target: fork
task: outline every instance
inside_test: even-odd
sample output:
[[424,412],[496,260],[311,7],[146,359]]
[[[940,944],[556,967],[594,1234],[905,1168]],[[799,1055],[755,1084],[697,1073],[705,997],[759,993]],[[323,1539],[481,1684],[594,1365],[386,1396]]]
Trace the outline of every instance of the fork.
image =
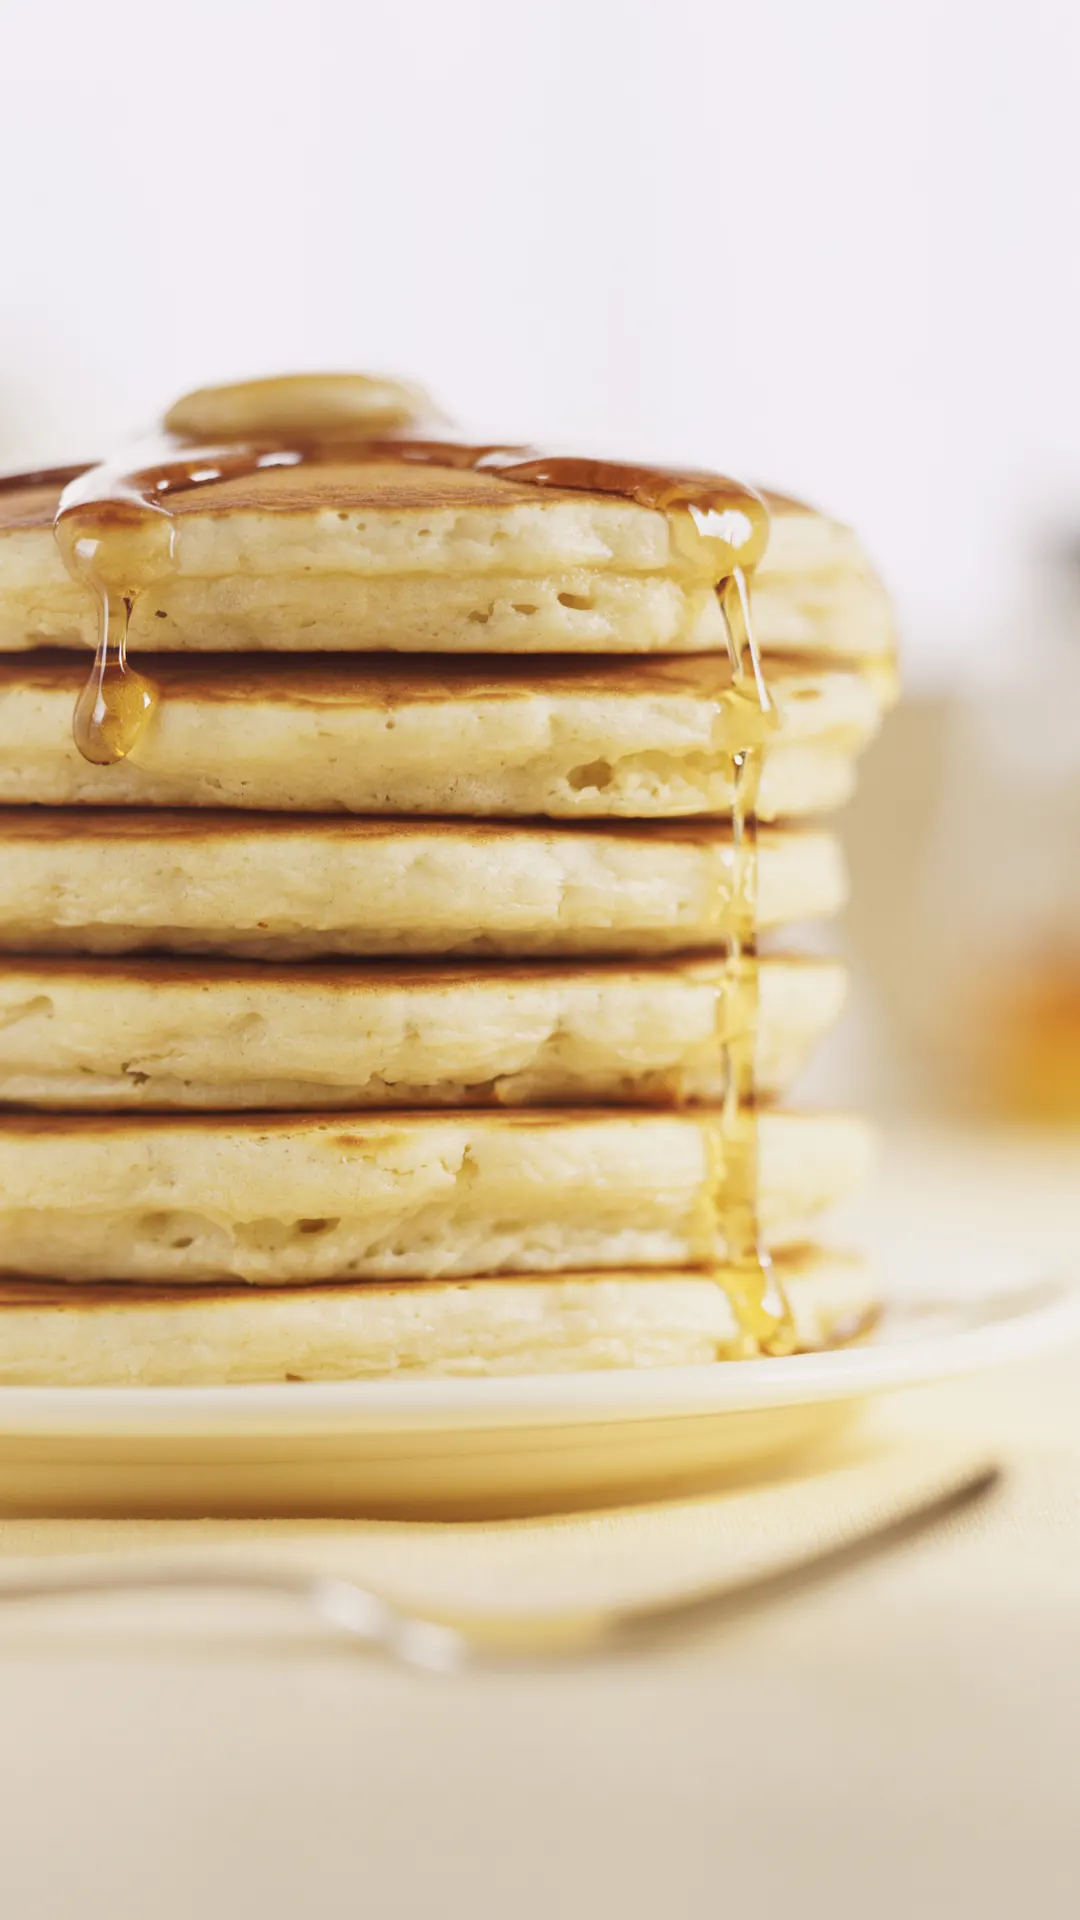
[[50,1573],[0,1578],[0,1607],[15,1603],[120,1594],[188,1591],[276,1595],[298,1600],[325,1624],[411,1668],[443,1675],[483,1666],[579,1659],[648,1645],[687,1628],[734,1621],[761,1607],[804,1592],[906,1542],[985,1498],[1001,1479],[999,1467],[985,1464],[947,1488],[868,1529],[852,1541],[826,1548],[763,1573],[726,1580],[659,1603],[531,1614],[473,1612],[442,1619],[411,1610],[349,1578],[291,1568],[130,1559],[121,1564],[86,1563],[79,1557],[65,1559]]

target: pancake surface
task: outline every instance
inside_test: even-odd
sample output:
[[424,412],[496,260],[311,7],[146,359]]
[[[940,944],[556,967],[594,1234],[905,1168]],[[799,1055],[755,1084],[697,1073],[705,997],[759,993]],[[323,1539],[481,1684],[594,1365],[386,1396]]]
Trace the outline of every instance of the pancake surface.
[[[0,1117],[0,1276],[76,1281],[209,1282],[236,1280],[267,1286],[342,1280],[405,1280],[628,1267],[701,1266],[725,1258],[737,1167],[723,1114],[715,1109],[666,1114],[632,1111],[401,1114],[380,1116],[46,1117]],[[869,1148],[866,1127],[848,1116],[764,1112],[757,1122],[761,1222],[771,1244],[800,1240],[806,1218],[848,1192],[866,1170]]]
[[756,1022],[756,1084],[766,1096],[784,1090],[840,1010],[846,979],[839,964],[777,957],[762,962],[754,999],[749,965],[718,957],[652,966],[584,965],[410,969],[399,964],[309,968],[206,963],[13,960],[0,967],[0,1102],[79,1108],[211,1109],[554,1104],[589,1102],[677,1104],[723,1100],[728,1088],[728,1042]]

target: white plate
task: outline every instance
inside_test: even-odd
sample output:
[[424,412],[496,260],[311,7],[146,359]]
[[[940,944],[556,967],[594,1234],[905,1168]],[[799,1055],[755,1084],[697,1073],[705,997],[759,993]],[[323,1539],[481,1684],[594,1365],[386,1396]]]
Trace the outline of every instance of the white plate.
[[707,1478],[744,1472],[828,1436],[869,1396],[1029,1357],[1080,1335],[1080,1284],[1047,1282],[1013,1293],[890,1308],[872,1341],[838,1352],[697,1367],[485,1379],[440,1379],[212,1388],[0,1388],[0,1509],[8,1511],[411,1513],[522,1512],[669,1493]]

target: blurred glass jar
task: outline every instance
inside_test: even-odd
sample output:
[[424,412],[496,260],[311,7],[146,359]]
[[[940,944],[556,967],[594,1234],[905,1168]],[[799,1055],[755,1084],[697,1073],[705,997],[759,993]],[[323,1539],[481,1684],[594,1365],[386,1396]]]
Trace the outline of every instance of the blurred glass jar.
[[1079,541],[1058,549],[1042,568],[1029,595],[1030,617],[1021,623],[1001,674],[973,697],[958,701],[947,737],[937,820],[927,845],[919,910],[928,978],[921,983],[923,1020],[953,1096],[996,1119],[1080,1123],[1080,545]]

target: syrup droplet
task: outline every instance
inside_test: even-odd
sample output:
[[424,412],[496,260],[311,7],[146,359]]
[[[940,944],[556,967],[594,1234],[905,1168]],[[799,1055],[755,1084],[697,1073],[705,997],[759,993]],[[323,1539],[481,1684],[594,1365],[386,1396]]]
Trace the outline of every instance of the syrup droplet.
[[[92,591],[98,607],[98,637],[90,676],[75,706],[73,736],[80,755],[93,765],[110,766],[131,753],[159,699],[155,682],[132,668],[127,661],[127,635],[135,595],[127,580],[137,576],[138,568],[132,548],[146,517],[142,508],[120,504],[112,531],[64,503],[89,477],[85,475],[65,487],[56,519],[56,536],[68,570]],[[150,510],[151,550],[161,547],[161,532]],[[170,546],[166,522],[165,549]]]
[[102,597],[102,630],[89,679],[76,704],[73,722],[73,737],[81,756],[93,765],[111,766],[132,752],[158,700],[156,684],[129,666],[126,656],[127,627],[130,614],[130,601],[122,597],[118,603]]

